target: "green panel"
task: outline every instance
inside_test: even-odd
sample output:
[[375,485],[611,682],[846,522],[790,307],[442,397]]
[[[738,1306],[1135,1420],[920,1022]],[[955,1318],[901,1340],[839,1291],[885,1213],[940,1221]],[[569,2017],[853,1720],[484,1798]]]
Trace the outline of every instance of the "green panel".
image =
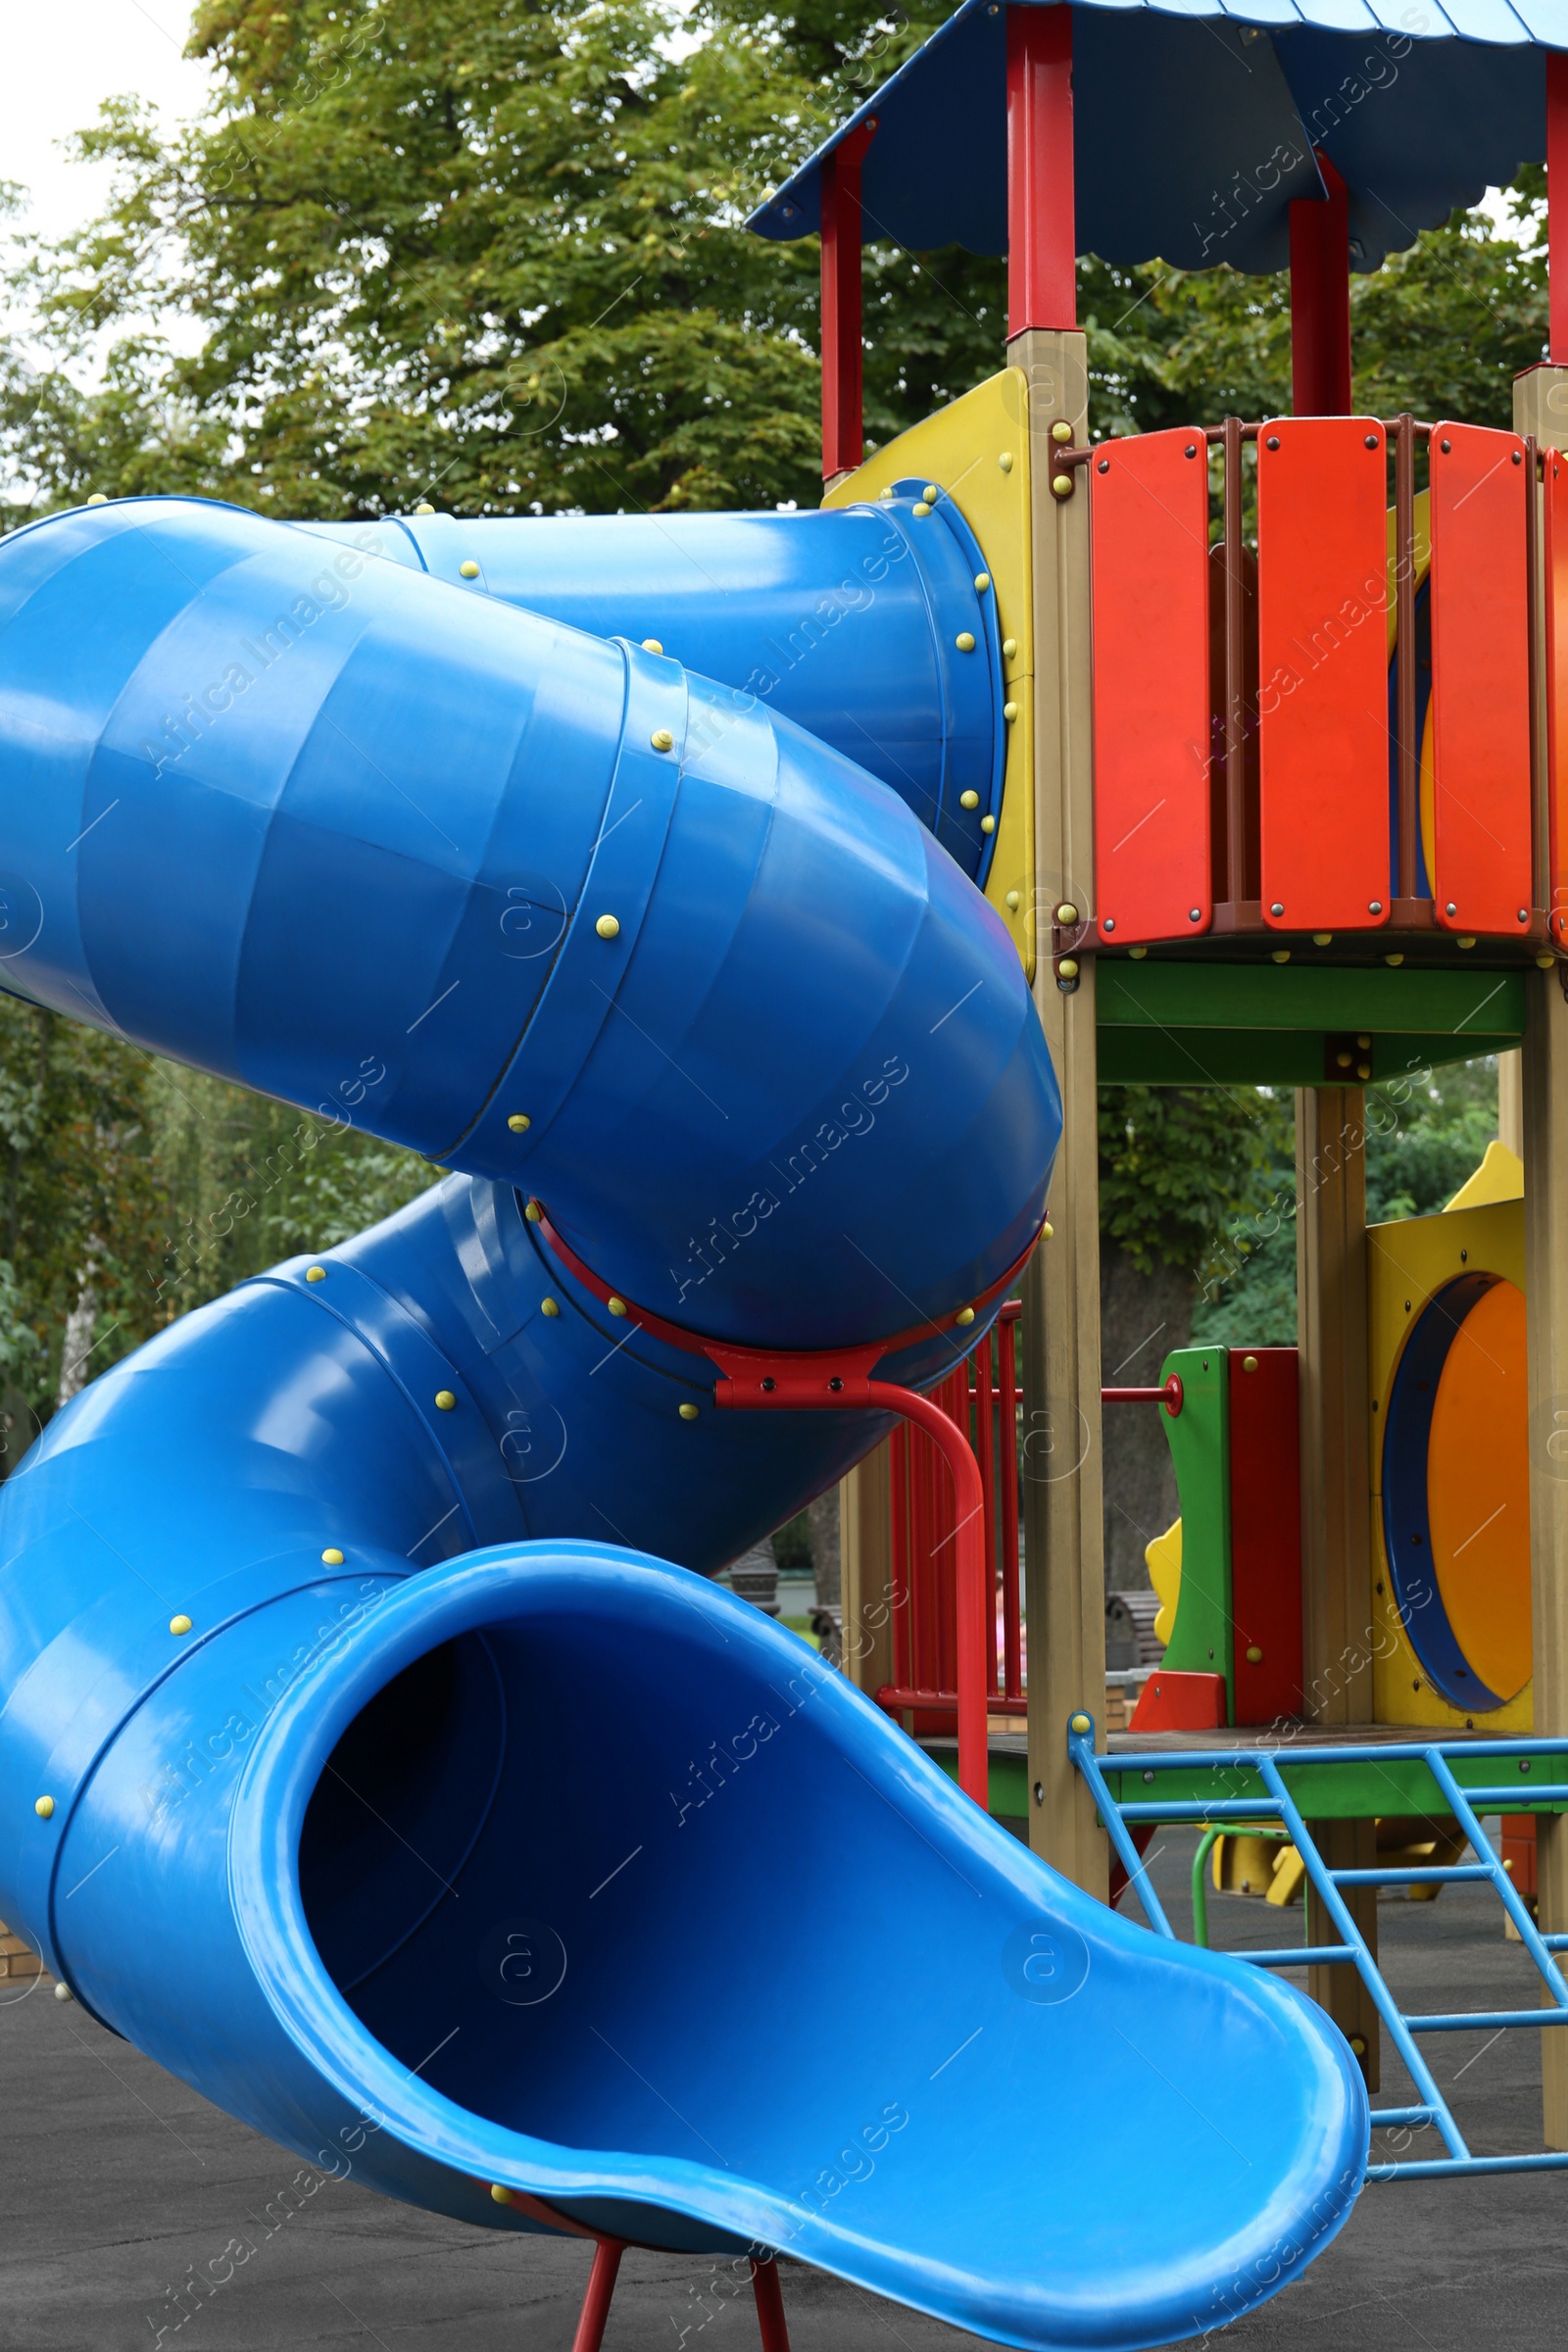
[[[1325,1065],[1328,1035],[1336,1033],[1106,1025],[1102,1017],[1098,1028],[1098,1071],[1102,1084],[1311,1086],[1329,1083]],[[1509,1050],[1520,1042],[1516,1033],[1468,1030],[1460,1032],[1375,1034],[1371,1056],[1374,1080],[1388,1081],[1417,1070]]]
[[1160,1665],[1168,1671],[1223,1672],[1227,1682],[1227,1717],[1233,1713],[1234,1684],[1229,1480],[1228,1349],[1210,1347],[1174,1349],[1161,1365],[1161,1383],[1178,1374],[1184,1388],[1183,1410],[1174,1418],[1158,1407],[1175,1471],[1182,1525],[1182,1574],[1174,1626]]
[[1097,972],[1097,1021],[1100,1029],[1133,1027],[1323,1033],[1364,1030],[1376,1036],[1507,1036],[1518,1043],[1524,1029],[1524,971],[1420,965],[1356,967],[1237,962],[1129,961],[1100,957]]
[[[1293,1766],[1287,1745],[1275,1751],[1287,1787],[1305,1820],[1373,1818],[1393,1815],[1444,1813],[1446,1806],[1427,1766],[1417,1760],[1352,1760]],[[1157,1772],[1147,1784],[1143,1775],[1106,1770],[1107,1787],[1119,1802],[1170,1801],[1211,1803],[1219,1813],[1229,1801],[1268,1796],[1259,1773],[1252,1769],[1193,1768]],[[1540,1784],[1548,1766],[1540,1754],[1532,1758],[1532,1776],[1521,1775],[1516,1757],[1470,1758],[1450,1755],[1449,1764],[1461,1788],[1500,1787],[1518,1781],[1520,1795],[1507,1810],[1568,1812],[1567,1803],[1533,1804],[1529,1795],[1532,1777]],[[1560,1768],[1550,1775],[1558,1786],[1568,1781],[1568,1755],[1566,1751]]]

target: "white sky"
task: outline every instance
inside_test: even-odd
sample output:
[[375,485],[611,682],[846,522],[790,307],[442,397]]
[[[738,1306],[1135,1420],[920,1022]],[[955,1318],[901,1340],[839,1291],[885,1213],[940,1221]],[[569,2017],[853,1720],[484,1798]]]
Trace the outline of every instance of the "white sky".
[[94,121],[102,99],[129,91],[155,102],[168,122],[198,112],[209,86],[206,69],[182,56],[191,24],[186,0],[0,0],[0,56],[4,56],[9,99],[0,122],[0,179],[23,183],[32,195],[31,208],[19,224],[55,238],[87,221],[108,196],[109,171],[68,162],[60,143]]

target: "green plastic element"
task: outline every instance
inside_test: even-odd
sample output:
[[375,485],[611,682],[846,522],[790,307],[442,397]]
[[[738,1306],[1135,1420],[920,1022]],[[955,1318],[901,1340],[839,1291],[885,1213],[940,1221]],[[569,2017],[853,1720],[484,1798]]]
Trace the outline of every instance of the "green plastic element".
[[1192,1878],[1192,1889],[1196,1944],[1207,1948],[1208,1942],[1206,1867],[1213,1847],[1225,1836],[1250,1836],[1278,1843],[1289,1842],[1284,1827],[1254,1823],[1236,1824],[1218,1821],[1205,1829],[1195,1856]]
[[[1448,1808],[1427,1767],[1417,1759],[1365,1762],[1361,1757],[1298,1766],[1291,1764],[1289,1737],[1276,1741],[1272,1749],[1295,1802],[1306,1820],[1376,1818],[1390,1816],[1446,1817]],[[1249,1767],[1161,1770],[1147,1784],[1142,1775],[1121,1773],[1112,1765],[1106,1769],[1107,1788],[1119,1803],[1158,1801],[1206,1803],[1217,1820],[1237,1801],[1268,1798],[1260,1774]],[[1532,1800],[1531,1778],[1519,1773],[1517,1757],[1468,1758],[1450,1753],[1449,1765],[1462,1788],[1518,1786],[1518,1796],[1488,1811],[1568,1813],[1568,1800]],[[1567,1747],[1551,1770],[1552,1786],[1568,1785]],[[1536,1754],[1531,1777],[1542,1783],[1549,1760]],[[1313,1744],[1313,1727],[1305,1727],[1299,1735],[1301,1745]],[[1223,1735],[1201,1735],[1213,1745],[1222,1744]]]
[[1136,963],[1102,956],[1097,973],[1097,1021],[1101,1082],[1197,1085],[1222,1083],[1319,1085],[1332,1082],[1326,1067],[1328,1038],[1368,1033],[1374,1082],[1386,1082],[1443,1063],[1508,1049],[1523,1037],[1525,973],[1483,966],[1325,966],[1302,959],[1285,965],[1147,960]]
[[1213,1346],[1173,1350],[1161,1365],[1160,1384],[1177,1374],[1183,1383],[1183,1407],[1175,1417],[1158,1407],[1175,1471],[1182,1523],[1182,1571],[1175,1619],[1161,1664],[1166,1671],[1223,1673],[1226,1684],[1228,1721],[1234,1717],[1234,1664],[1229,1471],[1228,1348]]

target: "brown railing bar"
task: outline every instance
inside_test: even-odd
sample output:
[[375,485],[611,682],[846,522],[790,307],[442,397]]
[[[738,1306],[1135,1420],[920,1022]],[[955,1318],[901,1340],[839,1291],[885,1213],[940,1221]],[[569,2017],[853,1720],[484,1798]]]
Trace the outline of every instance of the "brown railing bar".
[[1242,419],[1227,416],[1223,426],[1224,668],[1226,844],[1227,893],[1232,906],[1240,906],[1246,898],[1245,691],[1245,610],[1243,553]]
[[1416,730],[1414,456],[1415,419],[1406,414],[1395,420],[1396,466],[1396,723],[1397,731],[1397,898],[1407,905],[1417,897],[1417,848],[1419,817],[1419,747]]

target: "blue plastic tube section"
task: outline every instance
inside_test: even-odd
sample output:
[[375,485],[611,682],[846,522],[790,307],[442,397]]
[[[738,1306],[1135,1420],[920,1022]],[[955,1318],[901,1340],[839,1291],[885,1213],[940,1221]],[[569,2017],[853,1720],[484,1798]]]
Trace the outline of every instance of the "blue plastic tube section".
[[865,1342],[950,1315],[1004,1275],[1037,1233],[1061,1110],[1041,1029],[1006,934],[929,831],[862,769],[764,707],[627,643],[611,643],[251,514],[197,501],[146,501],[77,512],[15,534],[0,549],[0,881],[9,922],[0,969],[16,991],[171,1055],[539,1197],[577,1254],[622,1296],[708,1336],[799,1348]]
[[739,690],[797,722],[895,790],[969,875],[984,884],[1000,815],[1005,732],[1004,663],[985,556],[956,506],[942,497],[929,508],[912,481],[887,501],[828,511],[460,519],[444,514],[402,516],[378,525],[309,525],[334,540],[417,565],[473,597],[494,598],[601,636],[654,641],[688,668]]
[[[318,1568],[271,1601],[207,1614],[181,1645],[159,1628],[169,1666],[102,1747],[71,1806],[25,1826],[27,1884],[51,1886],[52,1951],[92,2010],[175,2073],[325,2171],[473,2223],[529,2226],[490,2196],[492,2182],[530,2192],[591,2227],[655,2243],[735,2253],[764,2243],[1004,2343],[1057,2347],[1157,2345],[1232,2319],[1293,2278],[1340,2228],[1359,2184],[1367,2145],[1366,2097],[1345,2043],[1299,1994],[1232,1959],[1157,1942],[1059,1880],[976,1808],[845,1681],[733,1596],[651,1559],[595,1546],[499,1546],[408,1578],[390,1503],[335,1575]],[[841,1979],[877,1989],[825,2064],[771,2029],[765,1988],[819,1970],[827,1953]],[[1159,2151],[1147,2196],[1125,2178],[1128,2145]],[[160,1552],[164,1599],[178,1595],[179,1545]],[[125,1922],[135,1920],[138,1966],[125,1966]]]

